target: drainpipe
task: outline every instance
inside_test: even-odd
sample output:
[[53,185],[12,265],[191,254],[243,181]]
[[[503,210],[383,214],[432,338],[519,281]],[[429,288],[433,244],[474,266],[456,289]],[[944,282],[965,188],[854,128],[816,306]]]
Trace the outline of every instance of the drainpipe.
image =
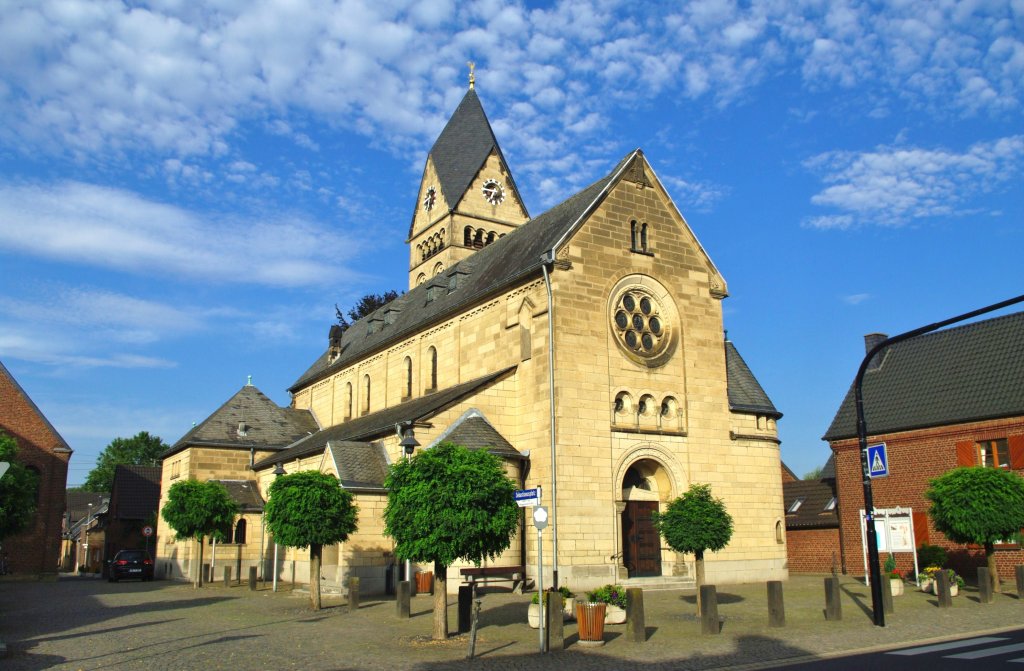
[[548,268],[554,266],[554,251],[552,250],[541,257],[542,269],[546,288],[548,317],[548,339],[549,399],[550,445],[551,469],[551,526],[553,549],[552,565],[553,573],[552,587],[557,590],[559,586],[558,573],[557,492],[556,428],[555,419],[555,399],[553,307],[553,301],[550,277]]

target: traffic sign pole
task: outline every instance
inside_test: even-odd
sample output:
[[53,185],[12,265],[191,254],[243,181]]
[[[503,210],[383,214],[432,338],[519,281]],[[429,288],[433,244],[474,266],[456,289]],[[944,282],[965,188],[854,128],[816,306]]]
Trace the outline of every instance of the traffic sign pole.
[[537,582],[539,613],[539,649],[540,653],[546,652],[546,639],[545,635],[546,627],[546,607],[543,589],[543,569],[542,548],[543,542],[542,531],[547,525],[548,515],[546,507],[539,506],[534,508],[533,518],[535,526],[537,529],[537,538],[538,546],[537,551],[538,559]]

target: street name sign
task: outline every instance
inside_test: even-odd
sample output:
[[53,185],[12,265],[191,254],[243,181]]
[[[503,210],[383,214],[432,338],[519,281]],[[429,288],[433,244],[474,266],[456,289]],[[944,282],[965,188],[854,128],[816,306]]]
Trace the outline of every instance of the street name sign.
[[534,507],[540,505],[541,495],[541,487],[519,490],[514,491],[514,499],[519,507]]

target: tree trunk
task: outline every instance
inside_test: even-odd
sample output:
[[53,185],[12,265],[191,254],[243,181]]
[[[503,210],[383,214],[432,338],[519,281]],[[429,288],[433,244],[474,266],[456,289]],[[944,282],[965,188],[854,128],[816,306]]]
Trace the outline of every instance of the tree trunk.
[[447,611],[447,567],[435,561],[434,568],[434,592],[433,603],[434,617],[433,640],[447,640],[449,633]]
[[198,540],[198,559],[196,563],[196,578],[194,584],[194,589],[197,589],[203,585],[203,555],[204,537],[200,536]]
[[312,608],[315,612],[321,609],[321,586],[320,581],[322,550],[322,545],[318,544],[310,544],[310,565],[309,586]]
[[999,593],[1001,589],[1000,579],[998,573],[996,562],[996,558],[994,550],[994,544],[988,543],[984,545],[986,557],[987,565],[990,577],[990,582],[993,594]]
[[700,592],[705,580],[704,563],[704,559],[703,552],[696,552],[695,557],[696,587],[697,591],[696,598],[697,612],[697,616],[700,617],[702,613],[702,608]]

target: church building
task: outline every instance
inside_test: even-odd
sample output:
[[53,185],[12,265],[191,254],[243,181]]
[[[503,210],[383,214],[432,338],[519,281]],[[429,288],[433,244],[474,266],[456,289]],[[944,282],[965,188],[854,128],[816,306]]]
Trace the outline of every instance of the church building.
[[[419,452],[445,440],[498,454],[519,488],[540,487],[551,519],[543,535],[544,584],[556,579],[576,590],[627,580],[687,583],[693,574],[693,556],[672,553],[654,530],[650,515],[697,483],[708,483],[734,518],[734,535],[726,549],[706,555],[707,580],[721,584],[787,577],[781,466],[776,421],[782,417],[724,332],[722,309],[728,286],[639,149],[629,152],[598,181],[537,217],[530,215],[472,84],[428,154],[409,227],[408,292],[346,328],[331,326],[323,353],[290,386],[291,406],[282,409],[249,384],[164,454],[162,496],[179,477],[223,481],[245,507],[215,561],[306,582],[308,550],[277,549],[261,523],[262,508],[275,473],[314,469],[335,475],[359,505],[358,530],[347,542],[323,550],[324,578],[335,585],[357,575],[364,591],[383,591],[394,558],[391,539],[383,535],[384,479],[389,465],[405,457],[404,445]],[[188,576],[196,543],[178,541],[160,520],[157,576]],[[531,581],[537,570],[537,535],[527,515],[509,550],[491,566],[525,566]],[[449,570],[449,588],[459,585],[457,566]]]

